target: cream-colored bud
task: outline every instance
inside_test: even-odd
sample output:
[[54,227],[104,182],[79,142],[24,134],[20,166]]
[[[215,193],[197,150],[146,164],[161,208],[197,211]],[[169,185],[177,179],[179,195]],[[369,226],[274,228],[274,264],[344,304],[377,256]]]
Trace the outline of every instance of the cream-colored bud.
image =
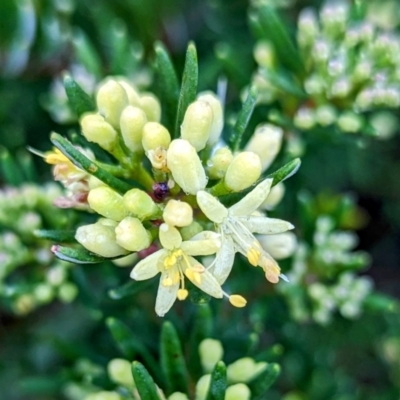
[[203,375],[198,381],[196,385],[195,394],[195,399],[198,400],[205,400],[207,396],[207,394],[209,390],[211,380],[211,376],[212,375],[208,374],[207,375]]
[[132,375],[131,368],[131,363],[124,359],[117,358],[112,360],[108,363],[107,368],[108,374],[111,380],[116,383],[124,386],[131,387],[135,385]]
[[129,104],[133,106],[140,107],[140,96],[138,92],[133,86],[128,79],[127,79],[123,77],[119,77],[115,79],[124,89],[128,97]]
[[262,171],[266,170],[274,160],[276,156],[279,152],[281,147],[283,135],[283,131],[280,127],[270,124],[262,124],[257,127],[254,134],[249,141],[246,146],[245,150],[250,151],[258,155],[260,158],[262,166]]
[[135,252],[124,257],[116,259],[117,260],[112,260],[112,263],[118,267],[124,268],[127,267],[131,267],[137,263],[139,259],[137,254]]
[[196,221],[193,221],[190,225],[183,227],[180,230],[181,235],[183,240],[189,240],[193,237],[204,230],[201,224]]
[[155,122],[159,122],[161,118],[161,106],[159,101],[157,97],[151,93],[144,93],[140,98],[140,107],[145,113],[147,117],[148,121]]
[[143,126],[142,139],[142,145],[145,151],[153,150],[160,147],[167,149],[171,141],[171,137],[169,132],[164,126],[157,122],[148,122]]
[[171,172],[174,180],[183,190],[185,192],[191,194],[195,194],[200,190],[204,189],[207,183],[207,178],[203,167],[195,148],[187,141],[183,139],[176,139],[171,142],[167,152],[167,165]]
[[128,215],[128,213],[124,206],[122,196],[107,186],[100,186],[96,188],[91,190],[90,189],[87,200],[91,208],[99,214],[105,217],[116,221],[120,221]]
[[252,152],[247,151],[238,154],[234,158],[229,166],[225,176],[225,183],[228,188],[235,192],[243,190],[247,188],[257,181],[261,174],[262,167],[260,157],[256,154]]
[[211,146],[218,142],[223,129],[224,121],[224,116],[222,104],[220,100],[217,95],[210,91],[198,93],[197,100],[204,101],[208,103],[212,110],[213,115],[211,127],[207,144]]
[[122,398],[117,392],[105,391],[100,391],[100,392],[88,394],[84,399],[85,400],[122,400]]
[[167,151],[165,148],[161,147],[157,147],[156,149],[152,150],[148,150],[146,154],[153,168],[156,169],[166,172],[170,171],[169,170],[167,166]]
[[119,129],[119,123],[122,110],[129,104],[128,96],[125,90],[119,83],[114,80],[110,79],[99,88],[96,99],[97,105],[99,112],[115,129]]
[[283,197],[285,192],[285,188],[284,184],[281,182],[271,188],[267,198],[265,200],[261,205],[260,208],[266,210],[271,210],[273,209],[279,204]]
[[242,382],[246,383],[250,381],[259,374],[266,368],[267,364],[266,362],[260,362],[256,363],[252,358],[248,357],[244,357],[227,366],[227,376],[228,382],[234,383],[237,382]]
[[250,400],[251,396],[251,392],[248,386],[243,383],[237,383],[237,384],[229,386],[226,391],[224,400]]
[[39,303],[47,303],[51,301],[54,297],[54,288],[50,285],[46,283],[41,283],[36,286],[33,293],[34,296]]
[[188,396],[185,394],[180,392],[176,392],[172,394],[168,397],[168,400],[189,400]]
[[275,60],[275,56],[273,47],[269,41],[267,41],[263,40],[256,43],[256,45],[253,51],[253,54],[256,61],[260,66],[269,69],[274,68]]
[[89,189],[90,190],[103,186],[107,186],[105,183],[94,176],[93,175],[89,175],[88,179],[88,183]]
[[209,138],[213,117],[213,111],[210,105],[204,101],[197,100],[189,105],[185,113],[181,128],[181,137],[186,140],[198,151],[202,150],[206,145]]
[[114,257],[127,254],[127,250],[119,246],[116,242],[115,228],[111,225],[107,225],[101,221],[94,224],[82,226],[78,228],[75,237],[78,242],[88,250],[104,257]]
[[193,221],[193,209],[188,203],[171,199],[168,202],[164,210],[163,214],[163,218],[165,222],[169,225],[178,227],[182,227],[190,225]]
[[142,220],[146,218],[150,217],[156,214],[159,210],[159,208],[148,194],[140,189],[134,188],[125,193],[123,197],[123,203],[126,209],[133,215],[138,218]]
[[120,120],[120,127],[122,136],[125,144],[131,151],[136,152],[142,150],[142,132],[144,127],[147,122],[147,118],[145,112],[141,109],[137,107],[131,106],[127,106],[122,112]]
[[221,342],[217,340],[208,338],[202,341],[199,346],[199,352],[201,363],[205,372],[211,372],[218,361],[222,360],[223,355],[224,351]]
[[224,147],[217,150],[207,163],[208,169],[208,173],[211,179],[222,179],[225,175],[228,168],[233,159],[233,155],[231,151],[228,147]]
[[93,113],[89,113],[84,115],[80,121],[82,133],[89,142],[95,143],[107,151],[112,151],[117,143],[117,133],[114,129],[101,115]]
[[152,239],[150,233],[146,230],[142,224],[139,219],[132,217],[127,217],[121,221],[115,229],[116,241],[119,245],[128,250],[137,252],[145,249],[149,247],[151,243]]
[[296,235],[292,232],[285,232],[280,234],[268,235],[259,235],[258,239],[263,248],[275,259],[283,259],[289,257],[293,254],[297,247],[297,240]]

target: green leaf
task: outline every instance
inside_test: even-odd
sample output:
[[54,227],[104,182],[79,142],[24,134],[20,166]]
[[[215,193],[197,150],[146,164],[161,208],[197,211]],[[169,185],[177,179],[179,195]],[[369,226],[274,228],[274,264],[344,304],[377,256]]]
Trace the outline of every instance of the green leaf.
[[225,394],[227,386],[227,379],[226,368],[225,364],[220,360],[215,366],[212,372],[211,377],[210,385],[206,400],[225,400]]
[[115,288],[109,290],[108,294],[111,299],[115,300],[119,300],[129,296],[131,296],[148,287],[153,283],[151,280],[147,280],[143,281],[136,281],[128,282],[125,284],[119,287]]
[[232,150],[237,152],[241,147],[242,142],[244,134],[247,127],[257,101],[257,90],[255,87],[251,87],[247,95],[245,102],[243,103],[242,108],[237,118],[230,141]]
[[0,161],[1,171],[4,177],[5,182],[10,185],[17,186],[23,182],[24,178],[19,166],[6,148],[1,146],[0,149]]
[[160,91],[160,97],[163,104],[163,109],[165,113],[163,116],[165,120],[165,124],[171,133],[174,131],[177,114],[177,109],[179,97],[179,85],[177,75],[168,52],[167,50],[161,42],[156,42],[154,46],[156,57],[156,68]]
[[189,294],[189,298],[192,303],[198,305],[203,305],[209,303],[212,297],[200,289],[193,285],[188,283],[188,286],[190,286]]
[[132,364],[132,372],[133,378],[141,400],[161,400],[157,393],[157,388],[152,377],[150,375],[146,369],[140,362],[134,361]]
[[111,260],[109,258],[105,258],[90,252],[83,248],[77,249],[68,247],[64,247],[59,245],[55,245],[51,247],[51,251],[54,253],[56,257],[62,260],[74,263],[81,264],[89,264],[102,262],[106,260]]
[[277,71],[277,72],[263,68],[259,69],[261,77],[262,76],[269,82],[278,89],[286,94],[290,94],[301,99],[303,99],[307,97],[306,93],[302,89],[294,79],[289,75],[283,71]]
[[53,131],[50,138],[52,142],[73,164],[93,175],[119,193],[123,194],[132,188],[130,185],[113,176],[113,175],[102,168],[84,155],[66,139]]
[[34,235],[38,238],[45,239],[57,242],[70,243],[76,242],[75,235],[76,231],[74,230],[49,230],[39,229],[34,231]]
[[167,321],[162,325],[161,339],[160,360],[162,369],[166,378],[167,395],[177,391],[185,393],[188,393],[188,389],[187,385],[188,381],[188,376],[179,338],[175,329],[171,322]]
[[264,33],[266,39],[273,42],[277,55],[283,66],[287,67],[290,70],[300,75],[304,72],[304,68],[302,60],[299,53],[294,44],[284,23],[277,13],[274,7],[263,4],[263,5],[258,8],[259,21]]
[[252,394],[252,400],[264,400],[266,397],[265,393],[276,380],[280,373],[280,366],[275,363],[269,363],[265,369],[248,384]]
[[396,299],[392,297],[386,295],[382,293],[376,292],[378,293],[372,293],[368,295],[364,301],[364,305],[365,309],[372,312],[387,313],[393,313],[400,314],[400,302]]
[[69,102],[69,103],[78,116],[79,117],[83,114],[87,112],[91,112],[95,110],[95,104],[91,98],[80,86],[70,75],[66,74],[63,78],[63,82],[64,86]]
[[176,120],[174,138],[178,137],[180,132],[180,127],[182,123],[187,107],[196,99],[198,80],[198,66],[197,53],[195,45],[191,42],[188,46],[186,54],[185,64],[183,74],[181,88],[179,98],[178,108]]

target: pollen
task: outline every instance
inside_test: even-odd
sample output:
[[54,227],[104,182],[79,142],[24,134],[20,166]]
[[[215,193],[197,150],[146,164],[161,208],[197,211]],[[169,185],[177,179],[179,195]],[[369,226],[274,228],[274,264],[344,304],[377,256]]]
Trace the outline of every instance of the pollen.
[[247,258],[250,264],[254,266],[256,266],[259,264],[259,260],[261,255],[260,249],[259,251],[254,245],[247,251]]
[[179,289],[177,294],[177,298],[181,301],[185,300],[188,296],[188,291],[185,289]]
[[243,297],[239,295],[235,295],[235,294],[229,296],[229,301],[234,307],[241,308],[245,307],[247,303],[247,300]]

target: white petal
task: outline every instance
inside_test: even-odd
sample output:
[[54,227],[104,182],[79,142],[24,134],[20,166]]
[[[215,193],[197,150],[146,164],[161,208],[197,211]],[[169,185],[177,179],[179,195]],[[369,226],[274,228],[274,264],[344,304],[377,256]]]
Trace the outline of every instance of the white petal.
[[165,223],[162,223],[159,229],[159,238],[161,243],[163,247],[169,250],[173,250],[175,248],[179,248],[182,242],[182,240],[181,236],[179,232],[176,228]]
[[275,234],[285,232],[294,228],[292,224],[288,222],[283,220],[265,217],[255,216],[251,216],[247,217],[238,217],[237,220],[239,221],[252,232],[262,234]]
[[234,244],[231,238],[226,238],[223,242],[220,250],[217,254],[215,262],[215,266],[213,268],[212,273],[220,285],[222,285],[230,274],[234,261],[235,252],[234,248]]
[[148,256],[137,264],[132,271],[130,275],[131,278],[138,281],[149,279],[153,277],[159,273],[158,263],[161,257],[167,254],[167,250],[161,249],[152,254]]
[[[201,273],[201,279],[200,283],[196,282],[197,281],[192,280],[185,274],[187,277],[193,284],[206,293],[216,298],[222,298],[223,296],[222,288],[216,279],[209,271],[205,270],[205,271]],[[190,262],[193,266],[193,264],[200,264],[193,257],[189,257]]]
[[162,282],[164,278],[161,274],[156,301],[155,310],[158,316],[163,317],[170,309],[174,303],[176,299],[180,283],[179,282],[175,285],[167,286],[162,286]]
[[191,240],[182,242],[181,246],[181,250],[185,253],[190,256],[196,256],[209,255],[213,254],[217,252],[221,246],[221,242],[219,238],[213,240]]
[[197,202],[200,208],[207,217],[207,218],[216,223],[222,223],[223,219],[227,217],[228,211],[219,201],[219,200],[210,194],[204,191],[199,191],[197,194]]
[[234,216],[242,216],[249,215],[257,209],[265,200],[269,194],[272,182],[272,179],[266,179],[259,184],[249,193],[242,199],[234,205],[229,209],[229,215]]
[[191,240],[217,240],[220,238],[220,234],[214,231],[209,231],[205,230],[207,231],[202,231],[197,234],[190,239]]

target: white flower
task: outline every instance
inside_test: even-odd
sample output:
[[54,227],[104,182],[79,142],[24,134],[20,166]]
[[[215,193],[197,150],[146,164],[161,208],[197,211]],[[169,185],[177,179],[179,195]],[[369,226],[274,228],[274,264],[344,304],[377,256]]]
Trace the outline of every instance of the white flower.
[[144,280],[149,279],[160,273],[161,273],[155,308],[156,312],[159,316],[164,316],[172,306],[176,299],[184,300],[187,296],[188,292],[185,288],[185,276],[196,286],[208,294],[216,298],[222,298],[224,294],[222,290],[221,286],[211,273],[193,257],[214,254],[219,248],[221,244],[219,239],[219,235],[214,232],[204,231],[198,234],[189,241],[182,241],[182,237],[177,229],[164,223],[160,226],[159,235],[160,241],[163,248],[157,251],[139,262],[131,272],[131,278],[138,280]]
[[224,283],[230,272],[233,265],[235,252],[239,252],[244,255],[253,266],[259,266],[264,270],[267,280],[273,283],[277,283],[280,278],[287,280],[285,276],[280,273],[280,269],[276,261],[263,249],[258,241],[252,233],[265,234],[275,234],[284,232],[288,230],[293,229],[293,225],[285,221],[257,215],[252,215],[263,202],[266,198],[271,188],[272,179],[266,179],[259,184],[249,193],[237,203],[228,209],[220,203],[218,199],[204,191],[197,192],[197,202],[200,208],[208,218],[216,224],[217,229],[221,236],[222,245],[211,268],[214,276],[220,284]]

